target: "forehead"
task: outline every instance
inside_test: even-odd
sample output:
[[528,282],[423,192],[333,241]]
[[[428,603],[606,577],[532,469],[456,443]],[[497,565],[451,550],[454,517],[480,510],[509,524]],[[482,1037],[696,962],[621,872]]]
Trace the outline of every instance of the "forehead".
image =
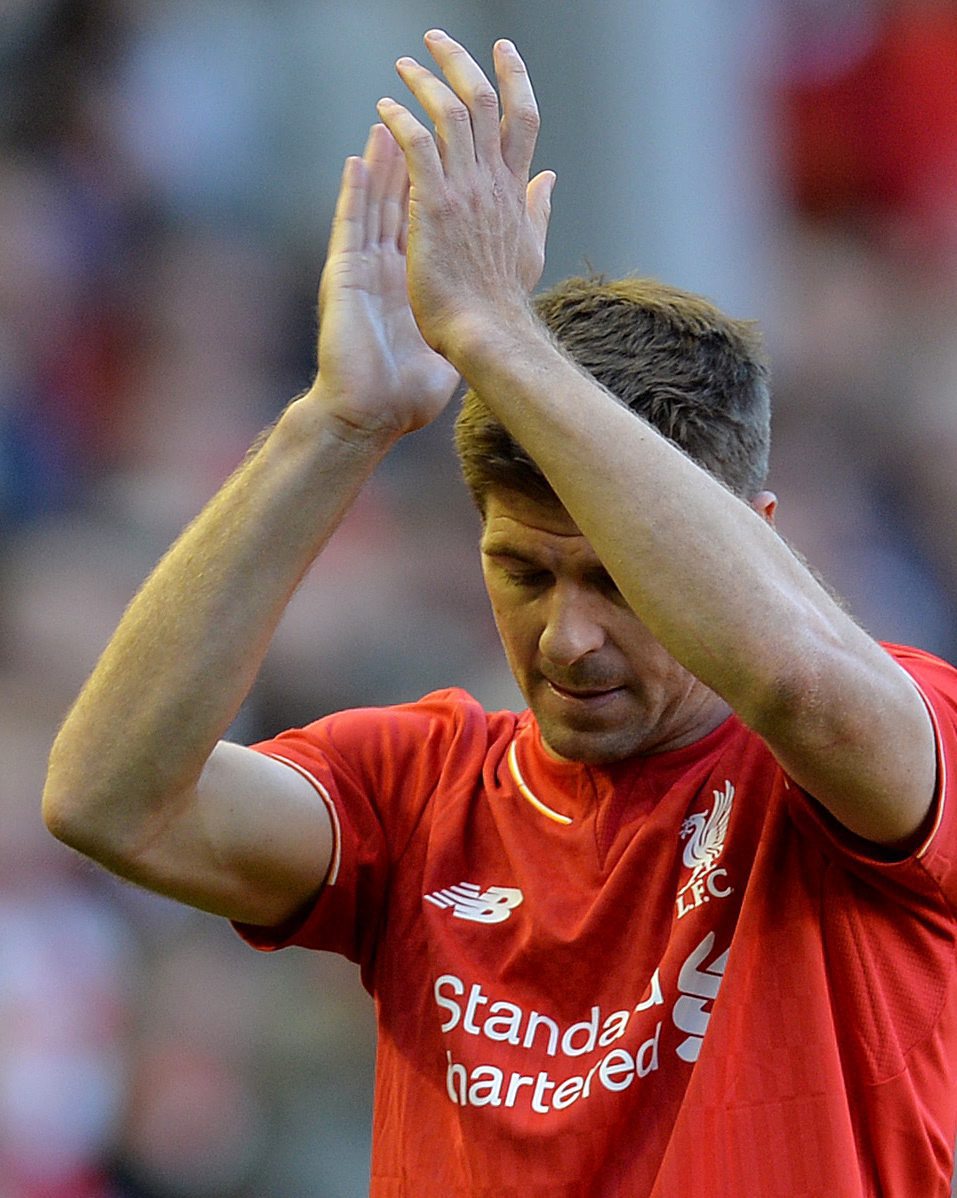
[[499,490],[490,492],[487,497],[484,528],[481,543],[482,551],[487,555],[506,555],[510,552],[573,556],[579,561],[597,562],[597,556],[589,543],[566,510],[558,503],[543,502],[515,492]]

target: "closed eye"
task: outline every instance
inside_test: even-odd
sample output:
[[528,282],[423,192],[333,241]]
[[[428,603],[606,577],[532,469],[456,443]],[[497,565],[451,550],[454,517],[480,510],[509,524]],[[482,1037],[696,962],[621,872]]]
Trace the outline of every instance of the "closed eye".
[[552,572],[536,561],[519,553],[492,549],[485,551],[486,560],[493,565],[496,573],[508,586],[529,590],[539,590],[550,584],[553,579]]
[[513,570],[502,568],[502,575],[508,585],[528,589],[540,589],[551,582],[551,572],[543,570]]

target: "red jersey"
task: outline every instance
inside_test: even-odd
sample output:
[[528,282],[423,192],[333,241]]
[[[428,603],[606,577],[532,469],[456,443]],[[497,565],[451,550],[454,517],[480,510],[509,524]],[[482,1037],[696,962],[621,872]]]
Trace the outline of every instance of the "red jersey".
[[334,857],[320,898],[295,928],[239,930],[258,948],[295,944],[338,951],[357,961],[377,1006],[379,1027],[371,1192],[377,1198],[679,1198],[929,1198],[949,1196],[957,1100],[957,997],[954,992],[957,888],[957,671],[921,651],[891,649],[918,684],[935,719],[940,756],[936,822],[924,845],[905,860],[879,861],[787,778],[763,742],[734,717],[686,748],[602,766],[558,762],[547,756],[531,714],[487,713],[464,691],[443,691],[406,706],[340,713],[257,747],[307,774],[330,811],[337,837]]

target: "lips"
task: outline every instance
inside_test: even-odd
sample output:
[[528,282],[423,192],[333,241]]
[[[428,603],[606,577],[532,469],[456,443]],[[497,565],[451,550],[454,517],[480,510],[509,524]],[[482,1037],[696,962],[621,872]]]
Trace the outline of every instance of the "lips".
[[560,697],[570,700],[584,702],[601,699],[617,695],[624,688],[620,686],[589,687],[591,688],[578,687],[574,688],[566,687],[546,678],[546,682],[551,690]]

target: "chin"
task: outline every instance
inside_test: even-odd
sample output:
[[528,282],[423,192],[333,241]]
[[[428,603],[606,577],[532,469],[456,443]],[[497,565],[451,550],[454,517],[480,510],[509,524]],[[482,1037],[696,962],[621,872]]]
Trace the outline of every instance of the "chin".
[[543,742],[549,751],[561,759],[591,765],[611,764],[641,752],[641,742],[632,729],[626,730],[586,731],[571,729],[566,726],[557,727],[552,723],[539,721]]

